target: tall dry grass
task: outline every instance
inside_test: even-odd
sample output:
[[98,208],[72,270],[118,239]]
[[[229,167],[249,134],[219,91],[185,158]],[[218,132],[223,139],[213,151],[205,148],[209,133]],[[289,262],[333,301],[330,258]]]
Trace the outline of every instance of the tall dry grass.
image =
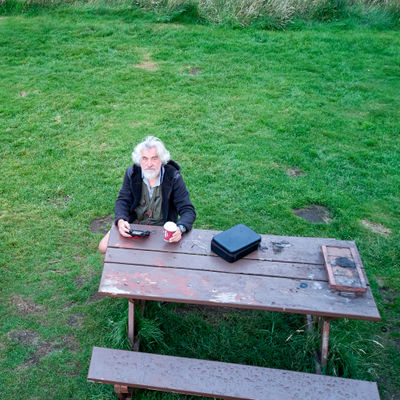
[[400,15],[400,0],[353,0],[358,3],[359,3],[364,6],[371,7],[383,8],[385,10],[394,13],[398,18]]
[[373,24],[374,20],[379,20],[381,25],[387,24],[389,26],[400,25],[400,0],[132,0],[92,0],[0,0],[0,8],[13,8],[26,9],[33,5],[46,6],[75,3],[93,6],[99,5],[109,7],[124,7],[134,5],[146,10],[151,10],[161,15],[167,20],[173,21],[180,20],[202,20],[218,24],[227,24],[239,26],[248,26],[256,22],[261,24],[266,28],[283,29],[297,18],[308,20],[329,21],[351,16],[365,19]]
[[225,23],[234,24],[240,26],[247,26],[257,21],[263,21],[268,28],[284,28],[296,18],[313,19],[324,21],[342,18],[354,14],[356,8],[359,15],[373,14],[377,12],[390,13],[395,18],[400,12],[400,0],[136,0],[135,4],[142,8],[149,9],[159,12],[169,12],[175,15],[184,15],[186,11],[193,16],[193,9],[199,18],[218,24]]
[[199,9],[202,14],[206,15],[208,19],[215,23],[232,22],[242,26],[246,26],[259,19],[267,17],[276,25],[280,27],[286,26],[291,19],[296,11],[293,0],[198,0]]

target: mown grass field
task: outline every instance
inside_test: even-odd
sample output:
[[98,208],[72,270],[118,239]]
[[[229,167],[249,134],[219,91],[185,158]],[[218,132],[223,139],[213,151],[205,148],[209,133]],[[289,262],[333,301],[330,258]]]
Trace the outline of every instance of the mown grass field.
[[[383,321],[379,324],[347,320],[332,322],[331,349],[327,374],[377,381],[383,400],[400,398],[400,299],[399,295],[400,215],[400,39],[399,30],[376,30],[349,23],[304,24],[282,32],[179,23],[160,23],[155,16],[129,7],[74,6],[12,14],[4,7],[0,19],[0,134],[1,162],[0,189],[0,387],[1,399],[113,399],[112,387],[85,382],[92,346],[126,347],[126,302],[96,296],[103,260],[96,247],[102,235],[91,230],[93,220],[111,220],[115,200],[134,145],[146,135],[156,135],[164,141],[180,165],[198,215],[195,228],[226,229],[237,223],[245,223],[260,233],[356,240]],[[168,354],[314,372],[313,354],[318,338],[306,332],[303,316],[235,311],[150,303],[140,321],[143,350]],[[294,215],[293,210],[314,204],[324,206],[330,213],[331,223],[310,223]],[[140,391],[137,399],[181,399],[189,397]]]

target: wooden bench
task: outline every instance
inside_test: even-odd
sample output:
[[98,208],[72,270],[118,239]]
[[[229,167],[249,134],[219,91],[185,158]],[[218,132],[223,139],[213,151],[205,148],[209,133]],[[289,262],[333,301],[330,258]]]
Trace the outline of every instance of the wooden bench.
[[293,399],[322,400],[379,400],[379,395],[376,383],[364,381],[259,367],[213,361],[202,360],[104,348],[94,347],[88,374],[89,381],[113,384],[119,397],[124,398],[123,392],[128,393],[128,388],[141,388],[223,399],[284,400]]

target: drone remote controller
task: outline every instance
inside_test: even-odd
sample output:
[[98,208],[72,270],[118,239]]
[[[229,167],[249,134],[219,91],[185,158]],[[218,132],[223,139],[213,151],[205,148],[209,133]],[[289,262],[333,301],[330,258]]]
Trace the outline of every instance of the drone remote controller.
[[149,236],[151,232],[146,230],[147,231],[132,229],[132,227],[129,231],[129,234],[133,237],[144,238]]

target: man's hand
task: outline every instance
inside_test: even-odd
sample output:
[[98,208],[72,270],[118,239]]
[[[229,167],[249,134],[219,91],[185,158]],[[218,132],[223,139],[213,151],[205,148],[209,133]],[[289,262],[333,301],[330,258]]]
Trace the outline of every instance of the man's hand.
[[181,240],[182,236],[182,232],[180,228],[178,226],[178,229],[177,229],[169,240],[169,242],[179,242]]
[[118,227],[120,235],[126,237],[131,237],[128,232],[129,232],[130,228],[130,223],[122,219],[119,219],[118,222]]

